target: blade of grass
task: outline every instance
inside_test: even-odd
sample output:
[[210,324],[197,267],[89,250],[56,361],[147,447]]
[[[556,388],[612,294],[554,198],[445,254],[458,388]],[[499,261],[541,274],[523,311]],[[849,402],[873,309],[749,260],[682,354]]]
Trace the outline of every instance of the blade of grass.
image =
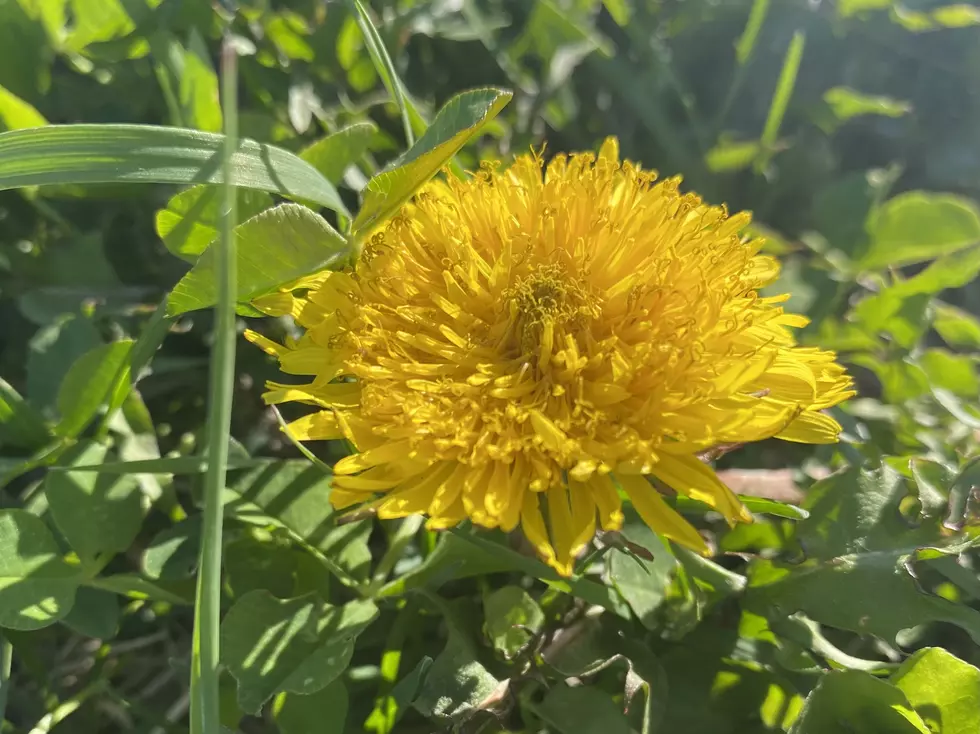
[[721,131],[732,105],[740,92],[745,80],[748,63],[751,59],[763,24],[767,15],[771,0],[754,0],[745,28],[736,45],[736,59],[738,64],[724,100],[715,119],[714,134],[716,138]]
[[348,7],[355,16],[366,46],[376,69],[384,85],[398,106],[401,114],[406,140],[409,147],[415,143],[415,133],[413,129],[412,112],[421,122],[421,116],[411,103],[396,72],[391,58],[377,30],[360,0],[347,0]]
[[202,541],[196,597],[191,671],[190,734],[215,734],[221,730],[219,700],[219,640],[223,509],[221,499],[227,472],[234,374],[235,344],[236,245],[233,232],[236,221],[236,190],[230,173],[237,142],[237,58],[234,46],[226,36],[221,53],[221,80],[225,133],[222,164],[225,171],[222,184],[223,210],[220,239],[215,245],[215,270],[217,278],[218,296],[209,390],[207,459],[208,470],[205,476]]
[[4,721],[7,702],[9,697],[9,690],[11,681],[10,677],[12,658],[12,646],[10,642],[2,632],[0,632],[0,722]]
[[788,47],[764,128],[761,137],[763,151],[756,163],[756,170],[761,172],[770,160],[788,104],[793,92],[804,49],[805,35],[802,31],[796,31]]

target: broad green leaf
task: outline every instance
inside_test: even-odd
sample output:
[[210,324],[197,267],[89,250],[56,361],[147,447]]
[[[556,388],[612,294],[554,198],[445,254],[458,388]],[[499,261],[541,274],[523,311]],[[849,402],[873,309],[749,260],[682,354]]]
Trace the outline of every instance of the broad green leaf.
[[[299,204],[284,204],[259,214],[234,229],[237,241],[238,301],[244,301],[307,274],[335,266],[349,258],[351,251],[350,244],[319,215]],[[193,268],[174,288],[168,300],[168,314],[172,316],[213,305],[217,301],[213,251],[209,249],[204,252]]]
[[29,342],[27,366],[26,396],[31,404],[43,412],[54,414],[59,386],[73,363],[88,351],[104,343],[98,328],[92,319],[80,314],[65,314],[38,329]]
[[191,33],[189,43],[186,48],[173,35],[166,33],[159,44],[153,42],[154,55],[163,56],[160,60],[170,75],[175,95],[180,106],[182,120],[181,124],[203,131],[218,132],[222,131],[222,115],[219,101],[218,78],[207,55],[207,47],[195,28]]
[[962,197],[950,194],[937,194],[913,190],[895,197],[887,201],[872,214],[868,223],[870,246],[860,263],[863,268],[871,270],[923,261],[952,253],[980,242],[980,213],[974,203]]
[[741,170],[751,165],[761,152],[761,144],[757,141],[728,141],[719,143],[705,154],[705,163],[712,172],[725,172]]
[[62,622],[76,632],[87,637],[105,640],[113,639],[118,631],[120,615],[119,601],[115,595],[107,591],[83,586],[78,589],[73,607]]
[[354,647],[354,639],[377,615],[377,608],[370,601],[355,601],[341,607],[326,604],[312,594],[292,599],[281,600],[260,589],[241,597],[226,615],[221,625],[221,659],[238,682],[238,702],[246,713],[257,714],[265,702],[279,691],[308,695],[323,689],[347,669]]
[[342,680],[335,680],[321,690],[309,695],[285,694],[274,710],[275,721],[282,734],[343,734],[348,708],[348,693]]
[[[94,473],[78,473],[70,471],[49,472],[43,484],[50,510],[57,526],[81,560],[83,567],[90,566],[97,569],[104,565],[105,556],[127,551],[139,532],[143,517],[142,501],[138,483],[133,476],[116,476]],[[96,464],[107,456],[107,446],[93,441],[80,444],[63,457],[62,462],[68,469],[75,464],[83,465]]]
[[82,432],[108,398],[118,376],[129,370],[129,357],[134,342],[129,339],[99,346],[87,352],[74,362],[63,379],[58,393],[57,406],[62,419],[55,430],[60,436],[73,437]]
[[39,127],[47,125],[47,120],[30,104],[15,95],[0,85],[0,126],[5,130],[12,130]]
[[[171,253],[194,263],[218,236],[221,200],[219,186],[201,185],[182,191],[170,199],[166,208],[157,212],[155,221],[157,234]],[[237,215],[242,221],[252,217],[273,206],[273,198],[264,191],[244,188],[238,188],[237,192]]]
[[40,447],[48,441],[49,432],[42,418],[7,382],[0,378],[0,446],[12,446],[30,450]]
[[470,616],[444,602],[441,606],[449,632],[446,646],[429,667],[413,705],[422,714],[443,724],[461,724],[480,710],[489,708],[505,697],[508,681],[501,681],[494,677],[477,658],[476,648],[467,622]]
[[194,575],[198,565],[201,531],[201,515],[195,515],[179,522],[157,534],[146,548],[143,555],[143,570],[146,576],[152,579],[174,580],[188,578]]
[[607,556],[609,580],[626,601],[643,626],[649,629],[659,629],[661,622],[656,613],[667,594],[669,586],[678,566],[677,560],[658,535],[651,530],[630,511],[622,532],[629,541],[646,549],[653,557],[652,562],[614,549]]
[[487,595],[484,600],[484,615],[486,622],[486,633],[495,648],[509,658],[514,657],[542,627],[546,618],[537,603],[526,591],[516,586],[504,586]]
[[294,594],[294,579],[296,571],[297,550],[278,541],[271,539],[267,541],[260,540],[249,533],[224,547],[223,564],[225,568],[227,585],[234,597],[241,597],[255,590],[266,590],[278,598],[286,598]]
[[891,684],[860,671],[834,671],[825,675],[807,698],[800,716],[790,730],[790,734],[837,734],[848,729],[857,732],[874,732],[878,734],[930,734],[930,730],[912,708],[903,692]]
[[373,123],[364,122],[354,124],[326,136],[306,147],[299,153],[299,157],[312,165],[328,180],[334,183],[339,182],[348,166],[358,161],[367,150],[372,138],[377,132],[377,128]]
[[0,613],[0,627],[29,631],[45,627],[66,616],[71,610],[81,578],[80,569],[67,563],[60,554],[55,540],[41,519],[23,510],[0,510]]
[[478,134],[484,124],[495,117],[511,98],[512,94],[496,88],[485,88],[465,92],[452,98],[439,112],[428,129],[407,152],[371,179],[366,188],[363,203],[353,224],[353,238],[359,238],[391,215],[458,152],[466,142]]
[[631,734],[633,730],[623,713],[622,707],[613,701],[612,697],[595,687],[587,686],[569,687],[566,683],[562,683],[550,689],[542,702],[534,706],[534,711],[549,725],[549,729],[564,734]]
[[863,115],[878,115],[890,117],[899,117],[909,113],[912,109],[909,103],[884,96],[867,95],[847,87],[835,87],[824,93],[823,99],[830,107],[837,118],[842,121]]
[[97,578],[86,581],[87,586],[112,592],[131,599],[160,601],[180,605],[193,605],[194,591],[193,582],[179,583],[165,583],[161,580],[157,581],[152,581],[136,574],[122,573]]
[[369,520],[336,525],[336,516],[330,503],[331,479],[318,468],[303,460],[274,461],[265,459],[258,467],[236,481],[228,491],[229,501],[225,511],[242,520],[253,518],[264,524],[267,517],[288,530],[297,538],[315,549],[337,575],[347,583],[366,580],[372,557],[367,542],[371,526]]
[[971,314],[948,304],[939,304],[934,307],[933,327],[947,344],[954,347],[966,347],[980,350],[980,321]]
[[975,360],[965,356],[953,354],[945,350],[939,349],[930,349],[923,352],[918,358],[918,362],[925,372],[933,386],[945,389],[960,397],[976,399],[980,392],[980,382],[977,377]]
[[[70,32],[64,42],[65,48],[75,52],[81,52],[91,44],[108,41],[126,36],[135,29],[135,22],[122,0],[72,0],[71,7],[74,20]],[[132,4],[132,9],[139,7]]]
[[901,668],[892,675],[890,682],[903,692],[914,710],[925,722],[929,730],[937,734],[973,734],[980,731],[980,669],[959,659],[942,648],[932,647],[919,650],[902,664]]
[[[34,185],[57,184],[127,183],[216,184],[222,181],[220,160],[223,135],[179,128],[133,125],[51,125],[46,127],[0,133],[0,190]],[[334,187],[311,166],[293,154],[279,148],[242,138],[232,161],[235,186],[257,189],[313,202],[347,215],[346,208]]]

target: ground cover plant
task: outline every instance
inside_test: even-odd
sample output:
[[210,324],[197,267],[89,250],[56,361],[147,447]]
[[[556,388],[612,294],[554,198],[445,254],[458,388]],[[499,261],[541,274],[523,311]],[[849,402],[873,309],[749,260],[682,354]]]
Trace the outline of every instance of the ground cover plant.
[[437,732],[974,732],[980,730],[980,600],[976,498],[980,477],[980,208],[980,9],[969,3],[875,0],[820,2],[621,0],[301,0],[203,3],[174,0],[0,0],[0,732]]

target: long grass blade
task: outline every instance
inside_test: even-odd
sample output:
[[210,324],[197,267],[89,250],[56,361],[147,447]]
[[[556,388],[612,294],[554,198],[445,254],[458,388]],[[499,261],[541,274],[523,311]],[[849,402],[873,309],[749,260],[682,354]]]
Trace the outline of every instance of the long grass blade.
[[218,288],[218,297],[209,391],[207,470],[204,487],[204,508],[201,553],[196,598],[192,654],[190,728],[191,734],[217,734],[220,730],[219,683],[219,641],[222,535],[222,516],[221,494],[226,478],[233,392],[235,348],[236,243],[232,233],[236,222],[236,192],[230,172],[237,139],[237,58],[233,44],[227,38],[221,51],[221,80],[225,133],[222,164],[226,173],[223,182],[223,212],[220,237],[215,246],[215,270]]
[[761,137],[763,153],[757,162],[757,170],[764,168],[771,156],[787,108],[795,86],[796,79],[803,54],[805,41],[805,34],[801,31],[796,31],[788,47],[764,128]]

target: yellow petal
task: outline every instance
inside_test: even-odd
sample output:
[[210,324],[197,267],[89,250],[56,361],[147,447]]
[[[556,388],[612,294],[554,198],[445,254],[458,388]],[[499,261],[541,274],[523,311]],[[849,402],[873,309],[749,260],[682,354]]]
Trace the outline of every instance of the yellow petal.
[[622,527],[624,518],[621,508],[621,498],[612,480],[608,474],[595,473],[586,485],[591,491],[598,510],[600,524],[603,529],[609,531],[619,531]]
[[550,542],[539,504],[539,493],[525,492],[521,514],[521,527],[530,543],[534,546],[539,555],[545,562],[554,567],[556,563],[555,551]]
[[670,507],[650,483],[643,477],[632,475],[616,476],[617,480],[623,487],[641,518],[652,530],[665,537],[704,555],[709,555],[710,551],[703,538],[680,514]]
[[823,413],[812,411],[804,411],[783,430],[776,434],[776,438],[793,442],[817,444],[837,443],[842,428],[837,421]]
[[354,454],[338,461],[334,467],[334,473],[338,475],[353,474],[375,466],[397,461],[401,459],[408,458],[412,451],[411,441],[406,439],[387,443],[377,448],[362,453]]
[[332,411],[321,411],[316,413],[312,413],[290,423],[286,425],[286,430],[296,441],[343,439],[344,435]]
[[711,468],[694,456],[676,456],[663,454],[660,461],[653,466],[651,473],[676,491],[708,505],[722,513],[730,523],[740,520],[744,522],[753,522],[753,517],[728,487],[721,482]]

